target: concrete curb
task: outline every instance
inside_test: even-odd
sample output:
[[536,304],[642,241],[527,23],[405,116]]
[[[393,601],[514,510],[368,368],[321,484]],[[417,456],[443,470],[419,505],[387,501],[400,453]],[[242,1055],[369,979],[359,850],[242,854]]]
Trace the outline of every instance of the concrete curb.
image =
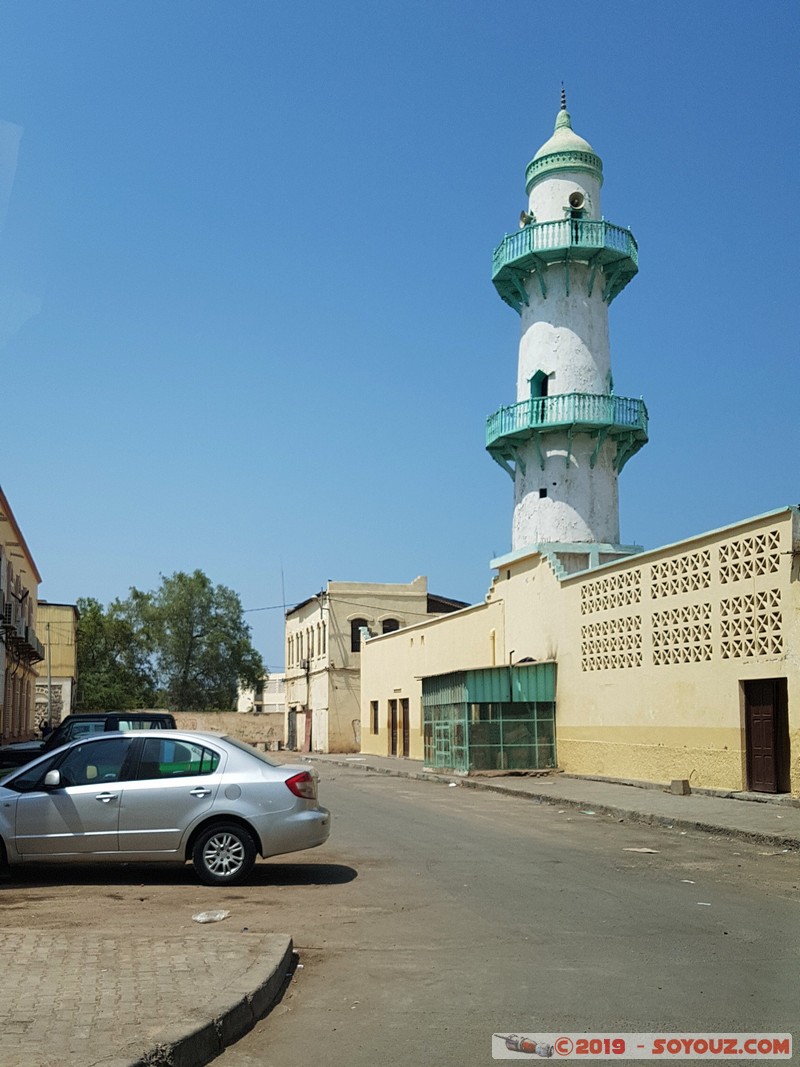
[[595,801],[568,799],[551,794],[547,795],[525,793],[517,790],[481,785],[471,782],[461,782],[473,788],[484,788],[510,796],[524,797],[535,803],[553,805],[578,810],[589,808],[596,813],[638,824],[704,832],[715,835],[800,850],[800,845],[796,839],[764,831],[754,831],[728,827],[704,821],[651,813],[612,805],[599,804]]
[[166,1027],[146,1053],[131,1059],[123,1054],[110,1061],[104,1061],[105,1067],[203,1067],[218,1057],[224,1050],[251,1030],[260,1019],[264,1018],[279,1000],[287,981],[294,971],[297,959],[290,936],[265,934],[266,950],[264,958],[247,968],[226,991],[226,1002],[210,1020],[187,1030],[174,1026]]
[[[488,791],[538,804],[554,805],[574,810],[591,809],[594,813],[609,816],[632,823],[691,831],[697,831],[724,837],[796,850],[800,850],[800,844],[796,837],[787,837],[778,833],[741,829],[696,819],[654,813],[585,799],[567,798],[552,792],[545,794],[530,792],[523,789],[494,784],[496,780],[444,775],[429,771],[410,771],[399,766],[397,770],[363,761],[336,759],[327,755],[318,762],[355,768],[396,777],[438,782],[447,785],[455,781],[460,787]],[[302,759],[314,761],[314,754],[303,754]],[[570,776],[571,781],[580,781],[576,776]],[[601,780],[591,779],[594,784]]]

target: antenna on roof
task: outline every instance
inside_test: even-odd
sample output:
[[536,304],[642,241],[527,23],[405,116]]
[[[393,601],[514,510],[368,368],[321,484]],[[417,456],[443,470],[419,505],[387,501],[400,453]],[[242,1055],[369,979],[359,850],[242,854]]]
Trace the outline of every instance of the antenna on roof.
[[566,97],[566,93],[563,80],[562,82],[561,93],[561,110],[566,110],[567,108]]

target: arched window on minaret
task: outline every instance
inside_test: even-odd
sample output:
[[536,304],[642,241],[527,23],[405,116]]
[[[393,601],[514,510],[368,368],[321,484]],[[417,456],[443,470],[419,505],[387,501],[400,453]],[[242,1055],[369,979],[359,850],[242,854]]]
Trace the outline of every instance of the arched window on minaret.
[[549,376],[539,369],[530,379],[530,395],[534,398],[542,398],[548,396],[548,390]]

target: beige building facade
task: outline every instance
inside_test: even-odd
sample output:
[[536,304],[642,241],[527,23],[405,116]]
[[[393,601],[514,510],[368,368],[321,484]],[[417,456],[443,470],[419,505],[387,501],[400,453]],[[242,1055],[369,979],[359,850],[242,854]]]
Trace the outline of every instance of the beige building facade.
[[38,631],[43,645],[44,659],[38,667],[39,676],[36,686],[35,715],[37,723],[48,721],[52,724],[57,724],[74,710],[77,697],[77,633],[79,614],[76,605],[58,604],[40,600],[38,604]]
[[35,728],[35,691],[38,674],[38,666],[44,658],[43,646],[37,635],[37,595],[41,577],[5,494],[0,488],[0,677],[3,681],[0,697],[0,740],[4,743],[31,738]]
[[[287,725],[286,742],[289,749],[328,752],[359,752],[361,740],[361,654],[364,641],[374,635],[389,634],[422,621],[464,607],[464,603],[428,593],[426,577],[422,576],[409,583],[330,582],[317,594],[300,603],[287,613],[285,631]],[[408,737],[408,717],[403,725],[396,717],[394,725],[395,747],[402,749],[404,737]]]
[[[514,748],[482,744],[489,731],[509,733],[509,708],[517,732],[525,736],[527,754],[544,753],[543,766],[554,765],[569,773],[658,782],[686,779],[695,787],[800,795],[800,514],[792,506],[674,544],[575,573],[566,570],[557,549],[514,553],[493,563],[498,572],[484,602],[445,618],[368,640],[362,649],[361,750],[386,756],[391,750],[391,715],[394,702],[405,702],[410,719],[410,756],[440,765],[450,749],[435,738],[450,727],[437,723],[437,693],[460,686],[458,700],[448,697],[460,762],[452,760],[454,771],[481,770],[496,755],[498,769],[514,765]],[[544,744],[551,715],[553,748]],[[493,701],[489,683],[502,689]]]

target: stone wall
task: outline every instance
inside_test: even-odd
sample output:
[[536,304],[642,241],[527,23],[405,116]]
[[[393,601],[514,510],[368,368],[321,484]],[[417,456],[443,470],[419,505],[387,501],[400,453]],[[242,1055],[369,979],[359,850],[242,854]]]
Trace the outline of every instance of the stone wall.
[[215,732],[229,734],[238,739],[261,748],[275,749],[284,743],[284,713],[272,714],[260,714],[229,712],[174,712],[178,727],[183,729]]

